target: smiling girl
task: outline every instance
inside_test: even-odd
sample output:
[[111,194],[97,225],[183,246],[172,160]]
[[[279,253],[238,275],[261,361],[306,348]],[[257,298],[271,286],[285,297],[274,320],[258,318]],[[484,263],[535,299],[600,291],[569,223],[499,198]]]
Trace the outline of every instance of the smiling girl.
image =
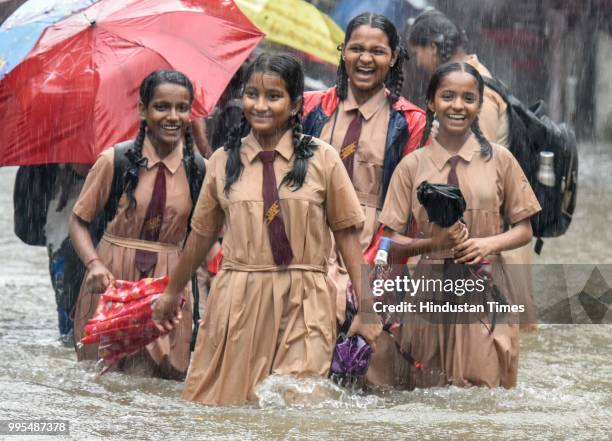
[[[393,23],[382,14],[364,13],[353,18],[348,25],[342,46],[336,86],[322,92],[310,92],[305,95],[305,133],[318,137],[332,145],[340,154],[351,178],[365,216],[365,223],[359,231],[362,252],[376,245],[376,240],[380,235],[378,218],[393,171],[403,156],[415,150],[421,138],[425,124],[424,112],[401,96],[403,81],[403,63],[407,58],[407,53],[401,45],[399,36]],[[394,365],[403,362],[389,336],[383,334],[379,340],[379,347],[368,372],[368,381],[377,384],[395,385],[396,381]],[[346,268],[333,251],[330,259],[329,274],[336,287],[340,323],[344,320],[344,311],[349,283]]]
[[[198,174],[190,125],[191,107],[194,94],[190,80],[178,71],[155,71],[144,79],[140,88],[140,100],[138,106],[141,122],[138,135],[126,153],[125,192],[121,195],[115,217],[106,225],[105,234],[95,248],[88,226],[104,209],[110,199],[114,172],[115,148],[109,148],[100,155],[87,177],[80,195],[74,207],[70,225],[70,235],[76,250],[87,269],[76,306],[75,317],[75,336],[77,343],[83,335],[83,327],[93,315],[100,295],[115,279],[136,281],[143,277],[156,277],[168,275],[178,262],[181,245],[187,233],[188,220],[193,206],[190,196],[190,182],[204,177]],[[191,330],[191,294],[187,291],[184,313],[188,317],[175,331],[155,341],[138,354],[124,359],[118,367],[168,378],[183,379],[189,365]],[[89,345],[77,350],[78,360],[98,358],[97,345]]]
[[[213,283],[182,398],[207,404],[239,404],[256,399],[255,386],[272,373],[327,377],[335,343],[335,298],[331,295],[326,265],[331,246],[331,230],[353,280],[360,280],[362,257],[356,229],[363,223],[363,213],[338,153],[326,143],[301,133],[303,74],[300,63],[290,56],[262,54],[245,70],[245,84],[242,100],[244,117],[240,126],[235,128],[226,146],[213,154],[207,168],[207,174],[192,222],[192,229],[183,256],[166,292],[154,306],[154,319],[165,329],[172,329],[179,320],[178,295],[193,270],[205,257],[221,227],[225,226],[222,267]],[[359,312],[350,332],[360,333],[373,345],[381,325],[365,324],[364,314]],[[251,132],[241,140],[240,135],[248,125]]]
[[[486,259],[493,263],[493,278],[503,293],[507,292],[508,277],[499,259],[500,252],[519,247],[529,242],[532,234],[529,218],[540,210],[537,200],[518,163],[507,149],[487,141],[480,130],[477,118],[482,106],[484,84],[481,75],[468,63],[449,63],[440,67],[433,75],[427,91],[427,124],[422,143],[428,138],[435,116],[439,122],[438,134],[427,148],[420,149],[400,162],[392,179],[380,219],[386,227],[386,234],[395,238],[392,252],[398,256],[422,255],[414,277],[449,276],[446,265],[453,260],[459,264],[476,265]],[[421,370],[411,369],[408,383],[412,387],[429,387],[449,384],[463,386],[513,387],[516,383],[518,360],[518,325],[506,323],[493,324],[490,314],[465,317],[445,314],[442,324],[430,323],[411,316],[402,327],[401,348],[424,366]],[[417,186],[425,180],[434,183],[448,183],[458,186],[465,197],[467,208],[464,214],[465,225],[458,223],[445,230],[429,222],[426,212],[417,199]],[[418,228],[418,240],[405,238],[408,218],[415,218]],[[504,222],[513,227],[503,233]],[[453,300],[447,296],[442,300]]]

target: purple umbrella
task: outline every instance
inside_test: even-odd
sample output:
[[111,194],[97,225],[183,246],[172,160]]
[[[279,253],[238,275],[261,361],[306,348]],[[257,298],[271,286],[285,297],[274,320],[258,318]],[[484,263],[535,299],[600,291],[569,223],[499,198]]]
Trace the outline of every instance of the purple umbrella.
[[347,301],[346,319],[340,331],[336,344],[331,367],[331,377],[333,381],[342,386],[354,386],[365,376],[371,360],[372,354],[372,349],[366,341],[361,335],[355,335],[348,337],[347,334],[356,313],[354,294],[351,286]]

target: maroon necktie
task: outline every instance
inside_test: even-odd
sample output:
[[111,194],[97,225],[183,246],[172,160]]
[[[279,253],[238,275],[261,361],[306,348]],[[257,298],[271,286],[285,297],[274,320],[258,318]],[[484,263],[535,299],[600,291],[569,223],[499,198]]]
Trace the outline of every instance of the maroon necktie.
[[352,181],[353,176],[354,159],[360,137],[363,119],[361,114],[357,109],[357,112],[350,124],[345,135],[342,145],[340,153],[341,158]]
[[458,156],[453,156],[447,161],[449,162],[451,167],[447,180],[447,184],[457,186],[455,187],[459,188],[458,178],[457,176],[456,167],[459,161],[460,157]]
[[273,165],[275,157],[276,151],[261,151],[258,155],[263,164],[263,188],[262,188],[264,203],[264,220],[268,227],[268,233],[274,259],[276,265],[289,265],[293,258],[292,250],[286,234],[285,227],[283,222],[276,180]]
[[[163,215],[166,203],[166,191],[165,166],[161,161],[158,166],[158,170],[151,198],[143,224],[140,236],[141,240],[156,242],[158,241],[163,219]],[[147,277],[157,262],[158,253],[137,249],[135,257],[136,265],[137,269],[141,271],[141,277]]]

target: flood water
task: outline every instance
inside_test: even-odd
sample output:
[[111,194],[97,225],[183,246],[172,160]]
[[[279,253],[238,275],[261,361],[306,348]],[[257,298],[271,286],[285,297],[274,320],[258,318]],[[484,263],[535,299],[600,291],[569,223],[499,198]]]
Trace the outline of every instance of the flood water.
[[[177,440],[181,439],[242,440],[311,440],[494,439],[510,440],[527,439],[612,440],[612,325],[542,325],[538,333],[521,334],[518,387],[512,389],[446,388],[368,395],[351,394],[332,385],[326,380],[307,382],[284,378],[272,378],[261,387],[259,405],[236,407],[207,407],[180,400],[181,383],[133,376],[111,372],[98,380],[92,363],[76,363],[73,350],[62,346],[57,340],[57,323],[53,294],[47,270],[48,260],[44,249],[24,245],[13,235],[12,196],[15,168],[1,168],[0,173],[0,296],[3,306],[0,310],[0,419],[69,420],[71,437],[46,437],[38,439],[94,439]],[[612,145],[582,144],[578,211],[569,232],[563,238],[547,241],[538,263],[612,263],[612,196]],[[311,404],[306,398],[315,388],[327,398]],[[278,390],[290,390],[296,398],[291,404],[284,403]],[[15,439],[37,439],[23,436]]]

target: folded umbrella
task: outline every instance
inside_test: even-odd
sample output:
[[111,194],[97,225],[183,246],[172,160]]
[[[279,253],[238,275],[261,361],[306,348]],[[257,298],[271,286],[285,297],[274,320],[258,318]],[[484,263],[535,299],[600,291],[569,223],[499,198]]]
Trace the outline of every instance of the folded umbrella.
[[354,293],[351,286],[347,302],[346,318],[343,324],[339,334],[333,356],[331,368],[331,379],[335,382],[343,386],[354,386],[365,376],[371,360],[372,354],[372,349],[363,337],[359,335],[348,336],[348,331],[357,312],[354,297]]
[[448,228],[461,219],[466,207],[466,203],[460,189],[453,185],[441,184],[432,184],[427,181],[423,181],[417,188],[417,196],[418,200],[426,210],[429,220],[434,223],[443,228]]
[[84,335],[79,344],[99,344],[99,356],[105,366],[100,375],[104,374],[108,369],[122,358],[126,356],[137,352],[164,334],[155,325],[152,319],[152,303],[162,295],[169,282],[168,276],[159,278],[145,278],[135,282],[117,280],[101,296],[94,316],[89,320],[84,329]]

